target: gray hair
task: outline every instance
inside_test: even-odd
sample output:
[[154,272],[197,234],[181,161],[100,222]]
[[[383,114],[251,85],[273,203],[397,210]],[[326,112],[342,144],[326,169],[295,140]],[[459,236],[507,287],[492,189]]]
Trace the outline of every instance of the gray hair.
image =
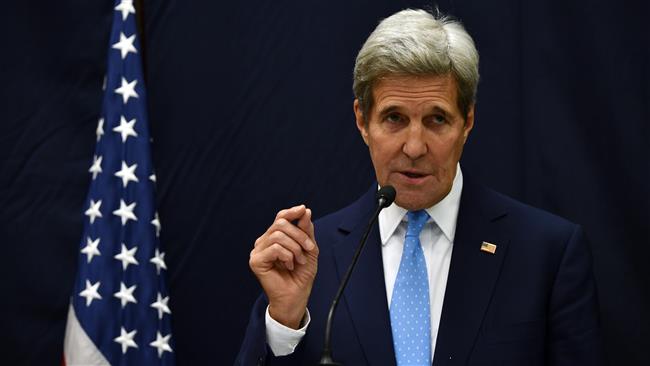
[[470,107],[475,103],[477,86],[479,78],[478,65],[479,57],[473,41],[461,23],[440,14],[434,15],[423,10],[406,9],[384,19],[370,35],[357,55],[354,71],[353,91],[359,101],[365,120],[374,103],[372,92],[376,82],[383,77],[390,75],[409,75],[418,76],[451,74],[457,82],[457,94],[458,106],[464,117],[468,114]]

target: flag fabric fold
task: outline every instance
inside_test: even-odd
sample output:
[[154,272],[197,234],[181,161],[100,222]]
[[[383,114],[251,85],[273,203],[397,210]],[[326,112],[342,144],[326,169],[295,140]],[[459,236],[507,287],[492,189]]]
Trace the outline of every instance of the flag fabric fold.
[[155,178],[150,152],[150,140],[146,107],[146,97],[135,17],[135,9],[132,0],[117,0],[115,4],[108,53],[108,59],[101,113],[96,130],[97,142],[92,164],[89,170],[92,179],[83,210],[84,224],[79,250],[78,270],[71,299],[64,343],[64,364],[68,366],[93,365],[173,365],[175,361],[169,297],[165,281],[166,270],[165,255],[159,246],[160,222],[155,206],[154,192]]

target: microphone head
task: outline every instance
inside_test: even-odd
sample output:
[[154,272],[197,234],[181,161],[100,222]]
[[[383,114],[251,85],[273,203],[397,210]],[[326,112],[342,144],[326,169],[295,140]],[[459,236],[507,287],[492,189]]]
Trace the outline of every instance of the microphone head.
[[376,196],[379,204],[383,209],[391,205],[395,199],[396,195],[396,191],[393,186],[387,185],[388,186],[381,187],[378,191]]

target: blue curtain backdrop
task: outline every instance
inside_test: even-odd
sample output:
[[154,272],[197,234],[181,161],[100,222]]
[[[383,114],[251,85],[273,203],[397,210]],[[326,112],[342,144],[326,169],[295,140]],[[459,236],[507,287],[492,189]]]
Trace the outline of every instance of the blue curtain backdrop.
[[[305,202],[318,218],[345,205],[370,186],[373,174],[366,149],[353,124],[351,78],[355,54],[378,20],[404,7],[432,7],[432,2],[416,1],[143,1],[144,51],[162,232],[162,245],[166,248],[177,357],[179,365],[228,364],[234,360],[258,286],[246,265],[254,239],[266,229],[278,209]],[[650,253],[650,148],[650,34],[648,1],[497,0],[493,1],[439,1],[439,8],[461,19],[477,43],[481,58],[476,124],[462,161],[463,170],[499,191],[577,222],[585,226],[592,244],[607,351],[612,365],[650,365],[650,271],[647,264]],[[0,104],[0,348],[6,364],[53,365],[60,363],[66,312],[75,274],[82,219],[82,203],[91,178],[87,172],[92,160],[113,1],[39,1],[6,3],[1,13]]]

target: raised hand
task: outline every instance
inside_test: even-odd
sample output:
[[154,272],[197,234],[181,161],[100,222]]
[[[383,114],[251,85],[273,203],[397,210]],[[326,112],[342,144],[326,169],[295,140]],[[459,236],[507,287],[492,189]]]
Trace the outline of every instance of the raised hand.
[[305,312],[306,306],[317,270],[317,262],[319,250],[314,237],[314,228],[311,218],[311,210],[302,205],[279,211],[273,223],[264,234],[255,241],[255,246],[250,254],[249,266],[256,276],[269,300],[269,313],[273,319],[291,328],[298,329]]

